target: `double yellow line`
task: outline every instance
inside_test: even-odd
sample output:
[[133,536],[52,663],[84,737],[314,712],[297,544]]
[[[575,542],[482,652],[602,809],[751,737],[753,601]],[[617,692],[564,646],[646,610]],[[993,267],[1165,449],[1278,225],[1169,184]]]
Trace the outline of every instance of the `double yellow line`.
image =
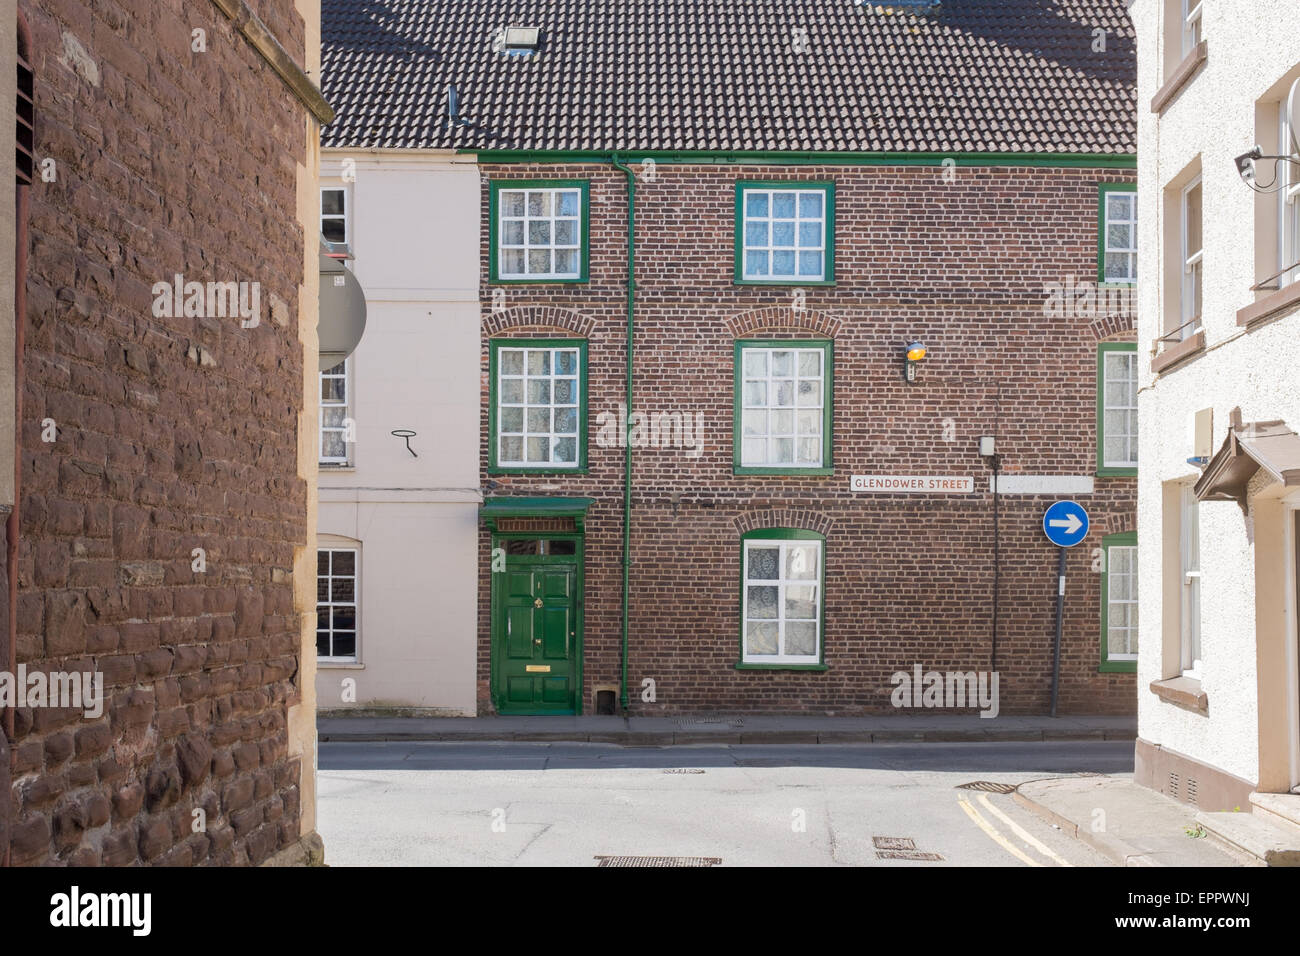
[[[1069,867],[1074,866],[1019,825],[994,805],[985,794],[980,794],[977,798],[984,808],[1009,828],[1017,837],[1060,866]],[[1008,852],[1029,866],[1040,867],[1044,865],[1028,855],[1008,839],[973,806],[964,798],[958,798],[959,805],[980,829]]]

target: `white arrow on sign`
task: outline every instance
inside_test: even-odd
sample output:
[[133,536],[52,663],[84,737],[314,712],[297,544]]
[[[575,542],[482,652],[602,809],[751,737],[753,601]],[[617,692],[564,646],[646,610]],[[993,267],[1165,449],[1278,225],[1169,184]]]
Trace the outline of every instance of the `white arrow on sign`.
[[1050,527],[1057,527],[1066,529],[1067,535],[1074,535],[1082,526],[1082,522],[1077,515],[1073,513],[1069,513],[1066,519],[1053,519],[1048,522]]

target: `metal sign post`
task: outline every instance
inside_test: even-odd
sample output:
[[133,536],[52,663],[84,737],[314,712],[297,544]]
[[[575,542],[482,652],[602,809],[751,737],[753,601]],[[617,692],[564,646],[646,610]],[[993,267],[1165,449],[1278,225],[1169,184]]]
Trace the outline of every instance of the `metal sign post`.
[[1058,707],[1060,658],[1064,613],[1064,601],[1066,578],[1066,550],[1080,543],[1087,535],[1090,522],[1086,510],[1075,501],[1058,501],[1047,509],[1043,518],[1043,530],[1048,539],[1058,547],[1057,585],[1053,671],[1051,690],[1051,716],[1056,718]]

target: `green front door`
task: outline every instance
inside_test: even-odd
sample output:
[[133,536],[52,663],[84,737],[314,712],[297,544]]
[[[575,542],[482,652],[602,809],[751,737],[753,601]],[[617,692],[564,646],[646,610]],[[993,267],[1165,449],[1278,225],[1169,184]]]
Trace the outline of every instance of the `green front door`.
[[[506,554],[504,571],[494,573],[492,620],[493,634],[494,695],[498,712],[505,714],[577,714],[580,688],[578,564],[572,552],[565,554]],[[549,550],[541,541],[537,551]]]

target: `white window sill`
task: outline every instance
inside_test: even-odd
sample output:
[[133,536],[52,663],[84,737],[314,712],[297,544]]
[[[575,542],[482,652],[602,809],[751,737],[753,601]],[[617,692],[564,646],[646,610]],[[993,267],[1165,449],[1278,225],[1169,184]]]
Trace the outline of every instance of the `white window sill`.
[[326,661],[318,660],[317,664],[318,670],[329,669],[358,670],[362,670],[366,668],[365,664],[360,662],[334,661]]

